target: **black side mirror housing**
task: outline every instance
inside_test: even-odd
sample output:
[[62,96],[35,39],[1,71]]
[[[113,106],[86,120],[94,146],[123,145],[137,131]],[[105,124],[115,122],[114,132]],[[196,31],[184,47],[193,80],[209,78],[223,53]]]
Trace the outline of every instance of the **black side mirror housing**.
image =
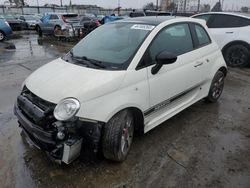
[[164,51],[160,53],[156,56],[156,65],[153,67],[152,68],[151,73],[153,74],[157,74],[159,70],[160,70],[162,66],[167,64],[171,64],[175,62],[176,62],[177,58],[178,57],[174,54],[166,51]]

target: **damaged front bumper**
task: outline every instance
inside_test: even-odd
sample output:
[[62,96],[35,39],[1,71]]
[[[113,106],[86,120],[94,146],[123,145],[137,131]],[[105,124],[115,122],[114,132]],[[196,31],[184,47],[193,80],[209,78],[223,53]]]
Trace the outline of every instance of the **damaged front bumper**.
[[[32,141],[33,145],[49,154],[50,158],[59,163],[63,162],[69,164],[81,155],[96,155],[99,149],[101,135],[102,123],[94,122],[85,122],[78,119],[74,121],[70,122],[50,121],[48,120],[43,123],[42,119],[49,115],[48,112],[44,111],[39,107],[24,96],[20,95],[14,107],[14,112],[18,119],[19,124],[28,139]],[[51,125],[45,125],[47,121],[47,123]],[[41,123],[35,123],[36,121]]]

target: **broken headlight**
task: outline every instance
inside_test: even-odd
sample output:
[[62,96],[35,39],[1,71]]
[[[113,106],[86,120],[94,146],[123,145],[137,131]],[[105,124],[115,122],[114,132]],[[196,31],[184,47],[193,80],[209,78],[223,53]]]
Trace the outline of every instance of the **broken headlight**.
[[64,99],[58,103],[54,110],[54,116],[57,120],[62,121],[66,121],[71,119],[78,111],[80,107],[80,102],[77,100],[73,98],[68,98]]

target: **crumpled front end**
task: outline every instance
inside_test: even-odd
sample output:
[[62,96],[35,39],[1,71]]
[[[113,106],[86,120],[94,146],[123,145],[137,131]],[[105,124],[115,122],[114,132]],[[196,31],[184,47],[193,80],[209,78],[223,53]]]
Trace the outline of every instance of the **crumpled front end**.
[[54,118],[53,113],[54,109],[56,105],[42,99],[35,95],[26,88],[24,88],[22,92],[18,97],[14,108],[14,112],[18,119],[19,124],[25,134],[30,141],[38,148],[47,152],[52,159],[59,163],[63,162],[69,164],[81,155],[82,152],[85,155],[90,155],[98,153],[100,139],[101,135],[102,123],[98,122],[90,121],[83,121],[76,117],[74,120],[66,122],[59,121]]

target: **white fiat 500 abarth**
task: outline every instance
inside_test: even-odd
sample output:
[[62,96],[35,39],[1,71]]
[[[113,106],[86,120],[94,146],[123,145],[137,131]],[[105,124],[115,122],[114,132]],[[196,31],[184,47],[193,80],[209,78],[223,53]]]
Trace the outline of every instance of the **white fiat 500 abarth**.
[[221,95],[227,70],[221,51],[208,32],[206,24],[203,20],[191,18],[170,17],[146,17],[126,19],[104,25],[98,28],[83,39],[66,55],[49,63],[35,71],[25,80],[21,93],[17,98],[14,111],[18,118],[19,124],[26,136],[39,148],[46,151],[50,157],[60,162],[70,163],[81,154],[85,155],[89,152],[94,154],[99,153],[103,154],[105,158],[116,161],[124,161],[129,152],[135,133],[145,133],[196,102],[202,99],[215,103]]

